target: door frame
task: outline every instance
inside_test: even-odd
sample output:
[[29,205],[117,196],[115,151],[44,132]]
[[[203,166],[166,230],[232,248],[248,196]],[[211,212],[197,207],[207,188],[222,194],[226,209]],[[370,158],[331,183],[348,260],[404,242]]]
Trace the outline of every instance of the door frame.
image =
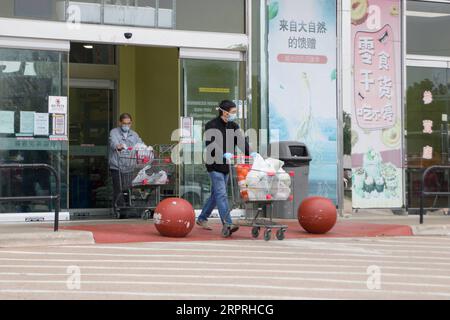
[[[239,95],[243,100],[242,113],[244,116],[243,121],[244,131],[248,129],[251,122],[251,97],[252,93],[250,88],[251,82],[249,85],[249,66],[248,53],[239,51],[207,49],[183,48],[185,47],[179,49],[179,64],[180,86],[180,117],[181,117],[187,114],[187,85],[183,67],[183,61],[186,60],[213,61],[236,62],[241,64],[238,75],[238,81]],[[177,182],[178,190],[181,190],[182,175],[184,174],[184,170],[180,168]],[[240,217],[243,213],[241,209],[230,210],[232,217]],[[196,215],[200,214],[201,209],[196,209]],[[217,208],[212,213],[218,214]]]

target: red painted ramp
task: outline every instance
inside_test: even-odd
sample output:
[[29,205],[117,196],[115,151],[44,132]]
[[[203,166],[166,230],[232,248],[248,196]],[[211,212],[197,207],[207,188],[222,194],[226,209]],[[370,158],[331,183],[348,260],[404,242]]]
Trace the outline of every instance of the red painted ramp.
[[[160,235],[152,223],[131,224],[107,224],[87,225],[69,226],[61,227],[61,229],[86,231],[92,232],[96,243],[121,243],[144,242],[194,241],[229,240],[263,240],[262,231],[258,239],[253,239],[251,235],[251,228],[243,227],[229,238],[226,239],[221,236],[221,225],[217,224],[212,224],[213,230],[204,230],[196,225],[192,231],[187,237],[181,238],[174,238],[164,237]],[[315,238],[363,237],[396,236],[409,236],[413,235],[410,227],[403,225],[371,224],[369,223],[349,222],[338,222],[334,228],[329,233],[321,235],[315,235],[307,233],[301,228],[297,222],[290,221],[285,223],[289,226],[286,235],[286,239]],[[275,241],[276,239],[273,231],[272,237]]]

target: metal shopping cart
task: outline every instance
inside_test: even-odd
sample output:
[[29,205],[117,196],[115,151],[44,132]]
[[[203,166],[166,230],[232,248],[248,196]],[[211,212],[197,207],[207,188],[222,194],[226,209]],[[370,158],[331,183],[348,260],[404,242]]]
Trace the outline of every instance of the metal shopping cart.
[[167,172],[163,169],[167,164],[165,160],[161,159],[155,159],[153,150],[148,148],[130,148],[117,151],[119,160],[119,179],[121,191],[113,202],[114,215],[119,219],[123,218],[132,213],[139,215],[144,219],[150,218],[161,199],[161,186],[168,184]]
[[[233,205],[245,208],[245,216],[240,219],[238,223],[239,227],[248,227],[252,228],[251,233],[254,238],[258,238],[262,228],[264,231],[264,240],[269,241],[272,236],[272,230],[277,228],[276,235],[277,240],[283,240],[288,226],[277,222],[273,221],[273,203],[276,201],[292,201],[293,197],[292,193],[294,172],[288,172],[260,171],[252,168],[252,157],[244,156],[236,156],[229,162],[230,168],[231,193]],[[262,177],[260,184],[249,186],[248,179],[250,174]],[[228,225],[224,225],[222,232],[222,237],[230,237],[232,226]],[[280,181],[286,181],[282,185]]]

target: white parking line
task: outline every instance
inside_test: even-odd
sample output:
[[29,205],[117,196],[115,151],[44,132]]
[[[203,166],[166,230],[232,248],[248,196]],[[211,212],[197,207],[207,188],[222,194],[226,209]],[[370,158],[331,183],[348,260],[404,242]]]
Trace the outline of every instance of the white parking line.
[[[83,280],[83,285],[90,284],[121,285],[154,285],[171,286],[175,285],[179,288],[180,286],[195,287],[223,288],[246,289],[262,289],[271,290],[294,291],[323,292],[334,292],[363,293],[378,294],[382,293],[387,294],[396,294],[418,296],[443,297],[450,298],[450,293],[446,292],[409,291],[401,290],[385,290],[381,289],[377,290],[350,288],[328,288],[306,287],[294,287],[269,285],[247,284],[208,283],[188,282],[146,281],[141,281],[137,282],[133,281],[101,281]],[[67,284],[66,280],[62,281],[56,280],[0,280],[0,283],[9,284]]]
[[[66,290],[41,290],[19,289],[0,289],[0,293],[23,294],[54,294],[77,295],[82,295],[84,299],[86,295],[107,296],[121,296],[144,297],[149,297],[153,298],[157,297],[176,298],[185,298],[190,300],[194,298],[219,299],[248,299],[249,295],[238,295],[216,294],[181,293],[159,293],[143,292],[121,291],[96,291]],[[263,300],[313,300],[311,299],[320,300],[331,300],[325,298],[319,298],[303,296],[284,296],[256,295],[252,295],[252,299]],[[332,298],[332,300],[340,300]]]
[[[44,252],[22,251],[0,251],[0,254],[13,254],[53,256],[58,255],[83,256],[115,257],[128,257],[132,258],[135,257],[158,258],[204,258],[209,259],[213,258],[222,259],[234,259],[232,260],[242,259],[277,260],[296,261],[302,260],[302,258],[292,257],[280,257],[266,256],[262,257],[258,256],[221,255],[195,255],[173,254],[128,254],[106,253],[92,253],[83,252],[79,253],[71,252]],[[450,261],[450,257],[440,257],[420,256],[413,254],[409,255],[387,254],[377,254],[375,258],[405,259],[403,258],[425,260],[437,260]],[[354,258],[365,257],[373,257],[373,255],[365,254],[329,253],[327,252],[322,255],[337,257],[350,257]],[[306,256],[312,255],[317,257],[318,253],[310,252],[302,252],[301,255]]]
[[[287,274],[314,274],[359,275],[367,275],[366,270],[366,265],[360,266],[332,264],[323,265],[313,264],[303,264],[299,265],[294,265],[296,270],[291,269],[287,270],[273,269],[269,270],[258,268],[260,269],[242,268],[214,268],[214,272],[231,272],[238,273],[249,272],[256,273]],[[450,278],[450,276],[434,275],[428,275],[431,272],[449,272],[448,268],[437,269],[408,267],[399,267],[382,265],[383,276],[397,276],[412,277],[410,276],[427,278],[444,279]],[[212,268],[193,268],[185,267],[181,268],[177,267],[156,267],[152,266],[144,267],[127,266],[126,270],[159,271],[185,271],[210,272]],[[44,269],[49,268],[62,269],[67,269],[67,265],[20,265],[15,264],[11,265],[0,265],[0,269],[16,269],[20,268],[31,269]],[[99,266],[85,265],[79,265],[79,267],[83,269],[102,270],[123,270],[124,267]],[[364,270],[364,272],[334,271],[327,270],[321,271],[299,270],[299,267],[307,267],[319,269],[330,269],[334,270],[339,269],[349,269]],[[401,270],[403,273],[386,273],[385,270]],[[405,271],[413,271],[416,272],[412,274],[404,273]],[[417,272],[421,272],[428,273],[425,275],[421,274],[417,274]]]
[[311,262],[312,261],[318,261],[319,263],[330,262],[343,262],[352,263],[373,264],[381,266],[384,263],[390,263],[398,265],[412,265],[410,264],[429,266],[427,267],[436,266],[450,266],[450,263],[440,262],[394,261],[376,259],[360,259],[356,260],[342,259],[337,259],[317,258],[312,257],[312,258],[297,258],[298,263],[277,263],[263,262],[259,263],[255,262],[237,262],[221,261],[215,262],[207,261],[177,260],[130,260],[108,259],[52,259],[38,258],[34,259],[28,258],[0,258],[0,261],[29,261],[52,262],[73,262],[77,263],[82,262],[116,263],[139,263],[152,264],[156,263],[175,264],[220,265],[234,265],[241,266],[245,265],[250,266],[261,266],[261,268],[270,267],[301,267],[302,265],[301,261]]
[[[434,248],[434,246],[425,246],[429,249],[418,250],[416,246],[415,246],[410,249],[401,249],[393,248],[389,245],[382,245],[390,249],[364,249],[360,243],[360,247],[354,247],[349,244],[345,245],[337,243],[330,247],[330,244],[307,245],[306,248],[298,246],[299,249],[306,250],[341,251],[345,251],[357,253],[364,253],[381,254],[384,252],[423,252],[431,254],[450,255],[450,248],[446,247],[447,250],[441,251],[429,250],[430,248]],[[228,249],[219,249],[215,248],[211,249],[186,247],[188,248],[175,248],[153,247],[128,247],[106,246],[92,248],[96,250],[107,250],[130,251],[136,251],[141,252],[150,251],[178,251],[187,252],[185,251],[194,252],[198,251],[201,252],[220,252],[247,253],[266,253],[268,250],[249,250],[244,247],[238,251],[234,249],[226,250]],[[289,251],[278,251],[278,250],[272,253],[277,255],[294,254],[302,254],[306,251],[293,250]],[[86,250],[86,247],[78,246],[74,246],[69,249],[81,249]]]
[[[260,280],[267,281],[271,280],[282,281],[290,281],[315,282],[338,283],[355,284],[363,286],[366,286],[367,274],[361,273],[357,273],[358,276],[363,276],[364,280],[329,279],[325,278],[286,277],[287,276],[282,277],[270,275],[259,276],[227,275],[220,274],[220,279],[253,280]],[[205,279],[217,279],[218,275],[180,274],[138,274],[116,273],[88,273],[82,272],[83,279],[86,277],[120,277],[141,278],[180,278]],[[450,289],[450,285],[427,283],[419,283],[387,281],[383,280],[383,285],[422,287],[429,287]],[[1,272],[0,276],[11,276],[42,277],[50,277],[54,276],[67,278],[67,273],[28,273],[6,272]],[[355,273],[340,273],[340,275],[355,275]],[[449,280],[450,277],[437,278],[440,279],[445,279]],[[383,278],[389,275],[383,273]],[[322,275],[332,275],[328,274],[322,273]],[[397,277],[400,275],[392,275]]]

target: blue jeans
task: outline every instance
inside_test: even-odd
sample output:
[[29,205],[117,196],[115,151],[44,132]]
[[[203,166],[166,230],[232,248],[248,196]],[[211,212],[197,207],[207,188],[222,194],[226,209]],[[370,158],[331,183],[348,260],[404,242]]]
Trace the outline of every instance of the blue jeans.
[[211,194],[209,198],[204,206],[200,215],[198,218],[199,221],[207,221],[211,214],[213,209],[217,206],[222,223],[232,224],[231,216],[229,210],[227,191],[227,184],[229,175],[217,171],[208,172],[211,180]]

